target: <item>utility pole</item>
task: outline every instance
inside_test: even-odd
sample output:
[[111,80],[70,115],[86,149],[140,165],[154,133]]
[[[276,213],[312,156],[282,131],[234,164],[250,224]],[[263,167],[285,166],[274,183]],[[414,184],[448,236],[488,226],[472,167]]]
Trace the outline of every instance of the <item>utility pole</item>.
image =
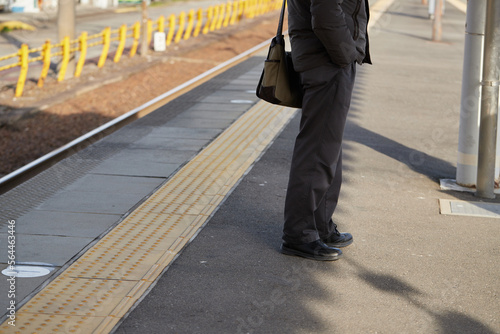
[[467,3],[464,56],[461,99],[457,165],[456,180],[457,184],[467,187],[472,187],[476,186],[479,139],[479,108],[481,96],[480,84],[482,72],[483,50],[483,46],[485,29],[486,7],[486,0],[474,0]]
[[[67,35],[71,41],[72,40],[75,39],[76,21],[76,5],[75,0],[58,0],[58,14],[57,18],[58,32],[58,38],[60,43]],[[74,73],[75,69],[75,59],[74,54],[70,56],[70,60],[68,64],[66,77],[72,77]]]
[[498,116],[500,60],[500,27],[500,1],[496,0],[487,0],[485,32],[483,78],[481,82],[482,93],[481,104],[481,112],[479,138],[478,165],[477,180],[477,190],[476,195],[485,198],[495,198],[494,190],[495,176],[496,148]]
[[140,55],[144,58],[147,54],[149,45],[148,45],[147,41],[148,37],[147,26],[148,21],[147,10],[147,5],[146,0],[142,0],[142,10],[141,31],[141,40]]

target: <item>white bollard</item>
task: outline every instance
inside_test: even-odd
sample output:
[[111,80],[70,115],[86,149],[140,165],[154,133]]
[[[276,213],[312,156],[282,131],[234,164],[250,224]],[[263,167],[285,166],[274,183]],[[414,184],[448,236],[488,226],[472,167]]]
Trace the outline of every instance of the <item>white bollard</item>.
[[166,49],[166,34],[163,32],[155,32],[154,35],[154,43],[153,45],[154,51],[159,52],[165,51]]

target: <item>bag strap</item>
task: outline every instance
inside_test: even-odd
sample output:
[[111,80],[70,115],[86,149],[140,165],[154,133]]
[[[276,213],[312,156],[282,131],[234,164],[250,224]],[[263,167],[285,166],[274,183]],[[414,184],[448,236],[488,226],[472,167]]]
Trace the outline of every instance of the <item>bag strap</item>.
[[279,38],[282,38],[282,32],[283,28],[284,16],[286,4],[286,0],[283,0],[283,3],[280,16],[277,32],[276,36]]

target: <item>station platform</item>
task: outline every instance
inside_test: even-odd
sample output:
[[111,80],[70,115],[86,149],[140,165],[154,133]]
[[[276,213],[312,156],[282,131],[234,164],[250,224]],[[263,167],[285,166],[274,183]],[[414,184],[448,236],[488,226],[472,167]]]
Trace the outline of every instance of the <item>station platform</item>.
[[[443,19],[443,42],[430,42],[431,22],[420,0],[377,0],[371,12],[378,20],[369,30],[374,66],[360,65],[344,140],[344,181],[339,206],[334,218],[342,230],[352,232],[355,241],[339,261],[323,263],[280,254],[283,205],[294,139],[298,131],[299,111],[267,104],[254,96],[266,49],[260,52],[139,119],[65,159],[30,180],[0,196],[0,269],[7,267],[9,225],[15,227],[16,264],[23,266],[23,276],[15,278],[15,327],[8,323],[11,283],[6,278],[0,281],[1,333],[449,333],[500,333],[500,268],[498,200],[482,201],[470,193],[441,189],[439,180],[454,178],[459,118],[465,13],[450,4]],[[458,206],[489,204],[488,212],[465,213],[451,210],[445,215],[440,203]]]

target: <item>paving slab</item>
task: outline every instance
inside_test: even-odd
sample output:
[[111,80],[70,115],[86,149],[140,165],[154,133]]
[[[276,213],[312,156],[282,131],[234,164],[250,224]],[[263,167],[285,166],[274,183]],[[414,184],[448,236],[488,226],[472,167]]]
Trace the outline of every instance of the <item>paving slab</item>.
[[127,212],[144,197],[144,195],[127,193],[116,193],[112,195],[100,192],[87,192],[63,190],[45,201],[35,209],[45,210],[71,212],[90,213],[119,214],[123,215]]
[[161,178],[141,177],[130,177],[115,175],[103,175],[89,174],[84,176],[77,181],[65,188],[70,191],[93,192],[107,193],[111,194],[120,193],[138,194],[142,196],[148,195],[151,191],[153,189],[161,184],[165,180]]
[[[162,137],[152,136],[149,135],[133,143],[130,147],[134,149],[157,149],[187,151],[195,151],[199,149],[207,144],[208,140],[204,139],[196,139],[184,138],[180,139],[174,138],[170,138],[166,139]],[[191,118],[187,119],[184,119],[186,123],[190,124],[191,122],[196,123],[201,120],[198,119],[194,120]],[[178,116],[172,120],[172,124],[176,125],[179,124],[179,116]]]
[[69,212],[34,210],[20,217],[16,221],[16,233],[20,234],[43,235],[50,235],[67,236],[89,238],[95,238],[112,226],[120,219],[121,215],[105,214],[88,214]]
[[[177,117],[169,123],[172,126],[176,127],[197,128],[201,128],[224,129],[229,126],[232,122],[230,120],[220,119],[191,119],[193,118],[188,119],[179,117]],[[248,103],[247,107],[251,105]]]
[[[152,130],[150,134],[151,136],[155,136],[167,138],[188,139],[207,139],[211,140],[221,133],[219,129],[197,129],[181,127],[170,127],[159,127]],[[201,110],[193,110],[190,107],[186,112],[197,111]],[[228,115],[232,112],[227,111]]]
[[248,104],[237,104],[233,103],[217,104],[211,103],[209,104],[198,104],[190,108],[189,110],[215,111],[237,112],[242,112],[247,110],[248,108]]
[[243,113],[239,111],[223,111],[193,110],[189,110],[182,114],[177,117],[182,118],[187,118],[194,119],[192,118],[201,119],[228,119],[233,120],[238,117]]
[[92,170],[92,173],[99,174],[118,175],[137,176],[160,177],[166,178],[171,175],[174,171],[178,169],[179,165],[195,155],[196,151],[159,150],[146,149],[127,149],[115,155],[112,159],[104,160]]
[[[41,262],[56,266],[62,266],[95,239],[92,237],[75,237],[69,236],[47,235],[16,234],[15,252],[16,256],[16,263],[25,262]],[[0,245],[0,250],[3,254],[7,254],[7,243],[3,241]],[[1,239],[5,240],[4,235]],[[32,245],[38,245],[33,248]]]

